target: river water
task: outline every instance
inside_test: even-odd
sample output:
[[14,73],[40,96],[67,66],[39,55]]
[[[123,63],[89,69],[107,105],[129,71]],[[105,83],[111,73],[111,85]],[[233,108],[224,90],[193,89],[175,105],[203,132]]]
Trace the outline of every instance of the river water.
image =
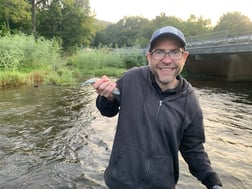
[[[101,116],[95,106],[96,95],[92,88],[68,87],[40,86],[36,88],[29,86],[25,86],[17,89],[0,90],[0,188],[7,189],[94,189],[106,189],[103,179],[103,172],[108,162],[115,130],[116,118],[106,118]],[[198,95],[203,109],[206,134],[206,142],[205,147],[208,152],[212,165],[222,179],[225,189],[252,189],[252,83],[239,82],[201,81],[191,81]],[[203,185],[190,175],[184,162],[180,156],[180,178],[177,189],[204,189]]]

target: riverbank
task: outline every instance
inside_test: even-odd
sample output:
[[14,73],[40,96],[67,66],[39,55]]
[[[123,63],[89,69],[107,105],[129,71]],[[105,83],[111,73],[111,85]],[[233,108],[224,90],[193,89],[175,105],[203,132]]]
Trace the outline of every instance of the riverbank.
[[145,55],[137,48],[113,49],[106,47],[98,49],[92,49],[88,48],[82,49],[78,49],[73,53],[69,54],[66,52],[62,52],[60,42],[56,40],[47,40],[43,38],[35,38],[32,36],[27,36],[23,34],[18,34],[14,35],[6,36],[0,38],[0,58],[1,56],[0,65],[0,88],[11,88],[26,85],[32,85],[36,87],[41,84],[62,86],[65,85],[73,85],[79,82],[86,77],[98,77],[104,75],[119,77],[129,68],[136,66],[146,65]]

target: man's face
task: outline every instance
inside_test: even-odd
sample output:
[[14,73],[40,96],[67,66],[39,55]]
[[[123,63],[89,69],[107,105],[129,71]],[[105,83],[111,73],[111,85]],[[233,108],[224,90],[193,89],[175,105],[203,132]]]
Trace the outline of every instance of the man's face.
[[[172,89],[176,87],[178,83],[178,82],[176,78],[181,72],[184,66],[186,60],[189,54],[188,52],[184,52],[180,47],[179,43],[175,40],[172,38],[161,38],[163,39],[157,41],[154,45],[152,51],[153,53],[149,52],[147,53],[147,57],[148,63],[152,72],[155,76],[156,81],[159,85],[161,89],[165,90],[168,89]],[[163,54],[166,52],[170,52],[170,54]]]

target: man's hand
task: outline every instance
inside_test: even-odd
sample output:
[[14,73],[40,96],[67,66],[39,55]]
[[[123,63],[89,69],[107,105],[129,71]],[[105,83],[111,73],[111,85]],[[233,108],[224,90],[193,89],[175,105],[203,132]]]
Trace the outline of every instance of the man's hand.
[[101,79],[97,79],[95,83],[92,85],[96,90],[96,92],[100,95],[105,97],[109,100],[113,100],[114,96],[115,95],[113,95],[116,88],[116,83],[110,80],[107,76],[103,76]]

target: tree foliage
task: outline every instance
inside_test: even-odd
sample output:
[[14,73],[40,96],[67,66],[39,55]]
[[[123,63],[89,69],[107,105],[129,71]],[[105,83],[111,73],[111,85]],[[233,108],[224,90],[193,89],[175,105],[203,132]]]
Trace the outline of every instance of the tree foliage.
[[204,20],[202,17],[198,18],[192,15],[186,22],[181,19],[174,16],[166,16],[165,13],[162,13],[153,20],[149,20],[145,18],[137,16],[125,17],[115,24],[111,24],[104,29],[98,32],[94,41],[94,45],[100,44],[107,45],[113,47],[133,46],[137,46],[145,48],[148,43],[150,37],[155,30],[161,27],[168,25],[172,25],[179,28],[184,31],[185,35],[195,35],[211,31],[211,24],[210,20]]
[[190,15],[189,20],[188,18],[186,22],[184,22],[181,29],[187,31],[184,33],[188,36],[192,36],[207,33],[212,31],[211,20],[207,19],[205,20],[201,15],[198,19],[195,15]]
[[156,16],[156,18],[152,20],[152,24],[151,24],[154,29],[154,30],[161,27],[168,25],[172,25],[176,27],[181,28],[182,23],[183,23],[182,19],[178,18],[174,16],[166,16],[166,14],[162,12],[159,16]]
[[230,34],[252,31],[252,23],[250,19],[239,12],[229,12],[221,16],[219,21],[216,26],[213,27],[210,19],[204,19],[202,16],[198,17],[192,15],[185,21],[174,16],[168,16],[163,12],[151,20],[138,16],[124,17],[116,23],[103,22],[95,19],[90,10],[89,0],[0,0],[0,36],[10,31],[14,31],[18,30],[28,34],[35,33],[37,37],[42,36],[48,39],[55,38],[59,38],[62,42],[64,48],[88,46],[98,47],[102,46],[117,47],[125,47],[136,46],[144,48],[148,43],[149,38],[154,31],[159,28],[168,25],[172,25],[179,28],[184,32],[185,36],[192,36],[214,32],[227,30]]
[[39,7],[47,4],[50,2],[47,0],[28,0],[28,1],[31,5],[31,11],[32,19],[31,17],[32,21],[32,33],[35,34],[36,34],[36,13],[37,7]]
[[250,19],[247,16],[243,15],[239,12],[229,12],[225,14],[222,15],[220,19],[216,26],[215,25],[214,31],[222,31],[226,30],[231,34],[239,33],[243,32],[247,32],[252,30],[252,23]]
[[30,8],[30,4],[25,0],[0,0],[0,23],[1,21],[2,25],[5,25],[8,30],[12,29],[23,30],[28,28],[30,24],[31,17]]
[[108,40],[115,46],[116,44],[121,47],[124,46],[133,46],[138,45],[137,42],[137,40],[141,38],[144,34],[144,29],[147,24],[148,26],[149,21],[147,19],[137,16],[135,17],[125,17],[118,22],[118,23],[107,28]]
[[213,27],[210,19],[204,19],[202,16],[198,17],[191,15],[185,22],[181,19],[174,16],[166,16],[165,13],[161,13],[152,20],[148,20],[142,17],[125,17],[117,23],[109,25],[105,29],[98,31],[93,45],[97,46],[99,44],[107,45],[112,47],[135,46],[137,45],[143,48],[146,46],[151,35],[155,30],[161,27],[168,25],[172,25],[181,29],[184,33],[186,37],[198,35],[219,31],[229,31],[229,34],[247,32],[252,30],[252,24],[251,20],[247,17],[238,12],[230,12],[223,15],[217,25]]
[[40,34],[49,38],[57,37],[62,39],[64,47],[79,46],[83,46],[81,45],[87,46],[91,43],[92,39],[95,34],[94,19],[92,15],[90,15],[90,9],[88,0],[54,0],[49,4],[45,5],[40,11],[38,17],[39,22],[37,28],[37,29]]

